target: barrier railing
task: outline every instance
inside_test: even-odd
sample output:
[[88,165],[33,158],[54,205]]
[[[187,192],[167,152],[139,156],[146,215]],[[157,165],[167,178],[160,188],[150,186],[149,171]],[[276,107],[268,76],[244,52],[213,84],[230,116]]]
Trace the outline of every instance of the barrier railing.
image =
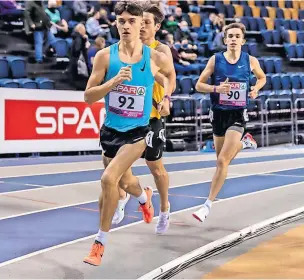
[[[291,143],[294,144],[294,127],[293,110],[293,106],[292,99],[286,98],[282,98],[272,99],[270,98],[265,101],[265,107],[263,111],[264,111],[265,117],[265,123],[264,125],[266,129],[266,146],[269,146],[269,127],[273,127],[285,125],[290,125],[291,129]],[[281,120],[269,122],[268,118],[269,113],[267,107],[268,109],[268,104],[271,102],[286,102],[290,103],[290,120],[288,121],[283,121]]]
[[296,142],[296,144],[299,144],[299,140],[298,136],[299,132],[299,128],[298,130],[300,124],[304,124],[304,120],[299,120],[298,117],[298,112],[301,110],[298,110],[298,103],[302,101],[304,101],[304,98],[297,98],[294,102],[294,120],[295,128],[295,132],[296,138],[295,136]]

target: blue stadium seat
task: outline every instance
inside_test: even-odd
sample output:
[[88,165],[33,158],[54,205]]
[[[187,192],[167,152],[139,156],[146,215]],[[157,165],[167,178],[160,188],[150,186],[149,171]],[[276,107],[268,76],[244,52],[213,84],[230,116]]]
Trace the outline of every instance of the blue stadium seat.
[[41,89],[51,89],[51,90],[55,89],[55,83],[54,81],[47,78],[41,77],[39,77],[35,79],[36,83],[38,84],[38,88]]
[[297,37],[298,43],[302,44],[303,42],[304,44],[304,31],[298,31],[297,33]]
[[301,81],[301,88],[303,88],[304,90],[304,76],[303,73],[300,77]]
[[185,117],[191,116],[195,116],[196,115],[196,111],[197,107],[196,104],[196,100],[184,100],[184,109]]
[[303,20],[299,20],[297,21],[298,25],[298,30],[304,30],[304,21]]
[[171,109],[171,115],[173,118],[176,117],[183,117],[184,115],[183,100],[172,100],[173,105]]
[[282,9],[281,8],[277,8],[276,11],[276,17],[279,18],[285,19],[284,13]]
[[271,75],[270,74],[266,74],[266,83],[263,88],[263,90],[268,91],[266,90],[271,90],[272,88],[272,82]]
[[10,79],[0,79],[0,87],[11,88],[19,88],[19,84],[16,80]]
[[251,56],[258,57],[259,55],[258,56],[257,44],[255,43],[249,43],[248,45],[249,49],[249,53]]
[[244,16],[247,17],[252,17],[253,16],[251,7],[246,5],[245,7],[244,5]]
[[262,68],[265,73],[266,71],[265,70],[264,59],[260,58],[258,58],[259,64],[260,62],[260,67]]
[[4,57],[0,57],[0,79],[7,78],[9,77],[9,65],[7,59]]
[[257,18],[258,28],[259,31],[266,30],[267,30],[266,24],[264,18]]
[[277,0],[270,0],[272,1],[268,1],[270,2],[270,6],[273,7],[277,8],[278,7],[278,3]]
[[180,80],[181,94],[186,94],[191,95],[189,94],[193,93],[193,89],[192,80],[190,77],[182,77]]
[[[277,93],[278,94],[278,98],[284,99],[288,99],[292,100],[292,91],[290,90],[282,90]],[[287,101],[279,101],[280,110],[281,109],[290,109],[291,103]]]
[[24,58],[20,57],[12,56],[7,57],[7,58],[12,75],[13,78],[21,78],[26,77],[26,63]]
[[241,24],[242,22],[245,26],[247,31],[248,29],[249,31],[250,26],[249,28],[249,22],[248,17],[242,17],[241,20]]
[[32,80],[28,78],[21,78],[17,80],[21,88],[36,89],[38,88],[37,82]]
[[211,103],[210,96],[209,94],[203,94],[201,97],[202,111],[202,115],[208,115],[211,107]]
[[291,30],[290,20],[283,20],[283,27],[287,30]]
[[291,0],[285,0],[285,8],[293,8],[293,1]]
[[278,30],[282,27],[280,26],[283,26],[284,22],[284,19],[275,19],[274,24],[275,29]]
[[304,19],[304,10],[300,10],[299,13],[299,19],[302,19],[300,20]]
[[249,17],[248,19],[249,23],[250,31],[256,31],[258,30],[258,26],[257,19],[253,17]]
[[266,58],[268,59],[264,59],[265,71],[267,73],[275,73],[274,60],[271,58]]
[[297,54],[296,53],[296,46],[294,45],[288,44],[285,49],[287,50],[287,55],[289,59],[294,58],[296,58]]
[[301,84],[300,75],[296,74],[292,74],[291,76],[290,74],[292,88],[295,89],[299,89],[301,88]]
[[244,44],[242,47],[242,51],[248,53],[249,53],[249,48],[248,44]]
[[268,11],[266,7],[265,5],[265,7],[261,7],[260,10],[260,17],[268,17]]
[[272,30],[272,35],[274,45],[275,44],[281,44],[282,42],[281,35],[279,31],[274,30],[273,32]]
[[288,74],[285,74],[281,75],[281,80],[282,88],[283,90],[287,90],[291,89],[291,80],[289,75]]
[[298,43],[295,47],[295,51],[296,51],[297,58],[304,58],[304,45],[299,45]]
[[284,70],[282,69],[283,67],[283,62],[281,58],[274,58],[273,61],[274,59],[274,63],[275,73],[280,73]]
[[69,47],[67,41],[63,39],[60,39],[58,38],[55,43],[54,46],[56,53],[57,57],[64,58],[62,57],[67,57],[68,55]]
[[290,26],[291,30],[299,30],[298,27],[298,20],[290,20]]
[[261,34],[263,38],[264,42],[264,44],[271,44],[273,43],[272,36],[272,31],[261,31]]
[[271,79],[272,89],[275,90],[280,90],[282,87],[280,74],[276,74],[272,75]]
[[227,5],[225,6],[226,8],[226,17],[229,18],[234,18],[235,12],[235,10],[233,6],[231,5]]

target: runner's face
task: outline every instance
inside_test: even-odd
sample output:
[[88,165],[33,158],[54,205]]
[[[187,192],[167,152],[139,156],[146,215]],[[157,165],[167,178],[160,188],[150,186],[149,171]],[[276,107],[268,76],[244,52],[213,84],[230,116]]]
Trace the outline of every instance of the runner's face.
[[124,12],[120,15],[118,15],[116,20],[117,22],[117,26],[121,41],[131,42],[137,39],[139,39],[141,26],[142,26],[142,17],[140,16],[134,16],[126,12]]
[[225,40],[224,40],[228,50],[237,51],[241,51],[241,47],[245,44],[244,36],[242,30],[239,28],[232,28],[227,31],[227,34]]
[[155,37],[156,32],[159,30],[160,26],[159,24],[155,24],[154,17],[154,15],[150,13],[144,12],[143,17],[143,24],[140,33],[140,39],[144,41]]

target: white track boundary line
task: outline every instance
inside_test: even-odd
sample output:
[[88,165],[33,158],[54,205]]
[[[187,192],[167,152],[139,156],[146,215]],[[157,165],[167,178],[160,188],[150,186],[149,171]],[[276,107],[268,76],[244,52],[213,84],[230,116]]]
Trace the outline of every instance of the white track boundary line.
[[[74,185],[85,184],[99,183],[100,181],[101,180],[96,180],[94,181],[88,181],[73,183],[49,186],[42,186],[37,188],[20,190],[14,191],[4,192],[0,193],[0,198],[1,196],[2,195],[13,194],[32,191],[38,191],[49,188],[54,189],[52,188],[66,187]],[[289,167],[272,171],[264,171],[244,174],[234,173],[229,173],[229,176],[226,178],[228,179],[258,175],[265,175],[263,174],[278,172],[290,170],[304,168],[304,162],[302,167]],[[203,168],[187,170],[172,171],[168,171],[168,173],[177,173],[191,171],[197,171],[195,172],[204,171],[208,171],[216,168],[215,166],[213,167]],[[199,181],[196,183],[187,184],[175,186],[169,188],[173,188],[182,187],[186,185],[190,185],[194,184],[211,182],[211,180],[206,180],[204,181]],[[229,166],[232,167],[244,166],[246,164],[257,164],[260,162],[254,162],[250,163],[245,163],[233,165]],[[153,176],[150,174],[146,174],[142,175],[136,175],[136,177],[142,177]],[[230,177],[229,178],[230,174],[235,176]],[[277,174],[272,174],[275,176]],[[297,159],[292,159],[295,160],[299,160]]]
[[162,274],[179,265],[190,260],[195,257],[202,255],[215,248],[223,245],[224,244],[231,243],[238,240],[240,237],[245,236],[250,233],[254,233],[258,230],[264,227],[273,223],[276,223],[285,219],[299,214],[304,212],[304,206],[296,209],[286,212],[263,221],[252,225],[245,228],[236,232],[214,241],[180,257],[161,266],[142,276],[137,279],[153,279],[158,277]]
[[[61,172],[56,171],[52,172],[53,171],[36,173],[31,173],[27,175],[11,175],[7,177],[0,175],[0,179],[12,178],[21,177],[26,177],[46,175],[62,174],[69,173],[73,173],[91,171],[103,171],[105,167],[101,166],[98,168],[92,168],[80,169],[75,171],[73,170]],[[204,154],[195,155],[195,157],[190,160],[182,161],[178,161],[181,157],[164,157],[171,160],[168,162],[163,161],[165,165],[172,164],[179,164],[195,162],[201,162],[216,161],[216,158],[212,159],[207,159],[201,158]],[[244,152],[239,154],[243,156],[241,156],[236,159],[249,159],[253,158],[258,160],[255,162],[260,162],[257,158],[263,157],[267,157],[267,156],[271,157],[278,156],[278,154],[265,154],[261,151],[258,152],[258,154],[253,154]],[[43,165],[50,165],[69,164],[78,165],[82,163],[88,163],[86,162],[78,162],[74,163],[60,163],[40,164]],[[0,172],[5,168],[14,169],[24,167],[25,166],[5,166],[0,167]],[[133,168],[136,167],[144,167],[148,166],[144,163],[139,162],[134,164]],[[296,158],[291,158],[288,160],[294,160],[301,159],[298,157]],[[24,165],[28,168],[29,166],[33,167],[37,165]],[[299,153],[286,153],[287,154],[297,155]],[[273,161],[280,161],[285,159],[280,159],[276,160]],[[104,164],[103,163],[101,158],[100,165]],[[175,159],[172,162],[171,159]],[[285,155],[284,154],[279,155]],[[264,162],[266,161],[261,161]],[[242,163],[245,164],[247,163]]]
[[[57,249],[70,245],[93,238],[95,238],[96,234],[94,234],[89,236],[81,238],[67,242],[47,248],[19,257],[15,258],[11,260],[0,263],[0,268],[10,264],[12,264],[32,257],[43,253]],[[289,184],[282,186],[277,187],[259,191],[251,193],[243,194],[241,195],[215,201],[214,204],[217,203],[221,203],[223,202],[248,196],[262,193],[277,190],[288,187],[290,187],[298,185],[303,184],[304,182],[296,182],[298,183]],[[133,226],[143,223],[145,221],[139,221],[110,230],[110,232],[114,232],[120,230]],[[193,210],[201,206],[195,206],[174,212],[173,212],[169,215],[174,215],[188,211]],[[158,216],[156,216],[152,219],[154,220],[158,218]],[[65,207],[60,207],[63,208]]]

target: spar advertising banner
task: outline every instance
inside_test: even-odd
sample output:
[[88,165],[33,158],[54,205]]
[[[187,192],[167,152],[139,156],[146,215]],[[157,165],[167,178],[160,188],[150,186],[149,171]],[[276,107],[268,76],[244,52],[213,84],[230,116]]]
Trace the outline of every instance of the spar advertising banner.
[[79,91],[41,90],[0,88],[0,154],[11,153],[53,152],[66,151],[85,151],[100,150],[99,143],[99,131],[105,119],[105,110],[103,100],[90,106],[83,101],[84,93]]

